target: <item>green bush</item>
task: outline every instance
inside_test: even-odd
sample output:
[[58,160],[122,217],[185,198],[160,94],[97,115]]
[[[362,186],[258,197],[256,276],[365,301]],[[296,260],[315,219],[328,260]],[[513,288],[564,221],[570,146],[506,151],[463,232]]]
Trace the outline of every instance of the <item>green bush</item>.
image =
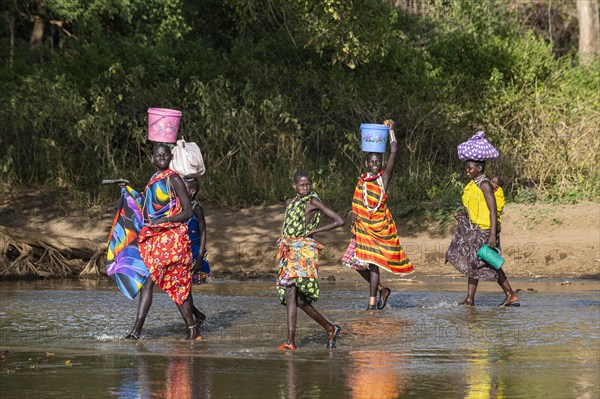
[[[351,9],[345,0],[330,0],[326,2],[213,0],[198,2],[155,0],[148,2],[135,1],[95,2],[93,9],[65,8],[48,9],[53,18],[66,20],[75,37],[61,39],[61,46],[50,46],[48,41],[37,49],[27,49],[28,32],[21,28],[15,42],[13,64],[0,66],[0,117],[4,122],[0,143],[0,168],[8,183],[44,185],[73,193],[72,198],[91,203],[100,202],[112,195],[97,184],[102,178],[127,177],[140,188],[152,172],[149,157],[151,147],[146,138],[146,109],[153,106],[182,109],[181,135],[200,144],[208,167],[201,184],[204,198],[234,207],[279,202],[291,194],[291,176],[299,166],[311,170],[319,195],[339,209],[347,208],[363,162],[358,128],[361,122],[380,122],[390,117],[396,120],[400,152],[389,195],[392,205],[404,209],[435,209],[439,218],[456,208],[464,181],[455,146],[482,128],[503,156],[489,166],[489,174],[500,174],[507,183],[507,195],[520,203],[539,200],[570,201],[600,198],[598,165],[600,116],[600,60],[588,68],[576,65],[573,51],[557,59],[550,44],[521,26],[519,14],[496,3],[455,0],[447,2],[431,1],[423,14],[390,8],[387,2],[359,1]],[[9,54],[9,39],[4,33],[0,45],[4,54]]]

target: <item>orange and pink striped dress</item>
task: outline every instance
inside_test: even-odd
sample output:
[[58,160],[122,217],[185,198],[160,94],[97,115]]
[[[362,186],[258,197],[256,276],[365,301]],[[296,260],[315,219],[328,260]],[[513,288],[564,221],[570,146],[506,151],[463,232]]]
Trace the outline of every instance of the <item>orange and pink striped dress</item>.
[[366,269],[370,263],[396,274],[408,274],[414,271],[413,266],[401,246],[396,225],[390,212],[386,205],[387,196],[383,187],[382,177],[378,176],[371,180],[364,174],[359,179],[353,195],[352,210],[357,216],[357,220],[351,229],[353,236],[342,260],[343,265],[357,269]]

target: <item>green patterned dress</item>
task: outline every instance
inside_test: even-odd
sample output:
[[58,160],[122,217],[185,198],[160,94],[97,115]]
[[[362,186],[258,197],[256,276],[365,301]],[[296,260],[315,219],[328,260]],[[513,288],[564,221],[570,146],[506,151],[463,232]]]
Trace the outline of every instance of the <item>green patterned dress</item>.
[[280,302],[285,305],[285,287],[295,285],[300,292],[304,294],[309,303],[316,301],[319,295],[318,276],[318,254],[324,247],[315,240],[306,236],[310,231],[319,225],[320,219],[320,211],[316,210],[308,225],[306,221],[306,203],[313,198],[319,199],[316,193],[312,192],[305,196],[296,196],[288,205],[286,209],[281,237],[279,241],[280,247],[278,256],[279,264],[279,271],[277,281],[277,286]]

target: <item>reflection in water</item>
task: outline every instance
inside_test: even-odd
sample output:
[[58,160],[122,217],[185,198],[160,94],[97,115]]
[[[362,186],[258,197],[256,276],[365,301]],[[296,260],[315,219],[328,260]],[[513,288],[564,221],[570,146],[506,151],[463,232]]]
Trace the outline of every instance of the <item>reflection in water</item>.
[[294,361],[292,354],[285,352],[284,355],[286,358],[286,378],[281,387],[280,394],[280,398],[293,399],[297,399],[298,397],[297,376],[296,361]]
[[134,357],[135,361],[131,368],[122,368],[123,379],[115,395],[120,398],[159,398],[174,399],[211,398],[210,384],[202,367],[201,359],[180,353],[174,353],[166,359],[162,358],[158,359],[142,355]]
[[403,357],[381,350],[366,350],[364,351],[351,351],[349,355],[352,365],[347,376],[347,383],[350,389],[352,398],[358,399],[379,398],[379,399],[396,398],[400,397],[404,391],[408,380],[407,376],[403,372]]
[[[360,399],[367,398],[378,398],[383,399],[400,397],[406,388],[409,379],[403,365],[404,356],[398,352],[394,353],[381,349],[365,349],[348,352],[350,367],[347,371],[346,379],[352,398]],[[364,337],[365,341],[374,340],[383,347],[387,346],[384,342],[398,342],[402,336],[405,325],[410,323],[398,322],[398,318],[392,321],[381,318],[371,319],[367,319],[347,325],[350,333],[356,337]]]
[[171,357],[168,361],[167,365],[164,389],[163,393],[159,397],[170,399],[192,399],[192,391],[191,368],[192,365],[191,358],[187,357]]
[[468,308],[465,314],[457,319],[459,323],[462,321],[469,333],[462,349],[466,351],[465,390],[464,399],[504,399],[505,383],[495,371],[495,363],[504,361],[505,355],[501,349],[496,345],[495,332],[505,331],[505,326],[497,318],[491,318],[474,308]]
[[465,399],[501,399],[505,398],[504,391],[504,384],[493,371],[492,355],[488,349],[478,349],[471,352],[467,360],[466,381],[467,385],[465,393]]
[[[598,398],[600,395],[600,391],[598,387],[600,386],[600,373],[598,373],[597,368],[595,373],[578,372],[575,379],[579,393],[577,397],[580,399],[587,399]],[[597,347],[593,350],[589,350],[589,347],[574,348],[573,358],[580,364],[590,366],[597,362],[600,354]]]
[[191,357],[189,365],[192,371],[190,384],[192,388],[192,398],[202,398],[209,399],[213,397],[212,392],[212,385],[210,376],[204,359],[197,357]]
[[123,380],[116,393],[116,396],[120,398],[147,398],[151,396],[150,393],[151,392],[148,366],[144,357],[138,357],[134,367],[130,368],[122,368]]

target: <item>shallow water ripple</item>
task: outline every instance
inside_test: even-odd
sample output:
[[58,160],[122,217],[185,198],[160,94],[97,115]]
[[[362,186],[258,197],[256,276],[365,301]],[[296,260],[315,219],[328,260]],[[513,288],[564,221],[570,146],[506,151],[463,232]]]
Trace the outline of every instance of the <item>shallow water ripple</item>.
[[207,397],[356,398],[442,397],[453,398],[594,398],[599,396],[600,282],[580,280],[562,288],[553,281],[514,281],[513,286],[534,287],[535,291],[520,291],[520,307],[496,308],[503,296],[495,284],[483,285],[478,291],[476,308],[458,306],[464,296],[465,282],[434,281],[411,285],[390,282],[393,292],[385,310],[365,311],[367,288],[337,283],[322,283],[322,296],[315,305],[325,317],[343,327],[337,350],[325,350],[325,334],[323,329],[299,311],[297,352],[284,352],[274,349],[286,339],[285,308],[278,304],[272,282],[217,282],[194,289],[194,301],[209,317],[202,327],[203,342],[185,342],[185,327],[173,302],[157,290],[140,342],[122,340],[135,319],[136,303],[125,298],[109,283],[51,282],[0,282],[0,350],[0,398],[54,397],[185,398]]

